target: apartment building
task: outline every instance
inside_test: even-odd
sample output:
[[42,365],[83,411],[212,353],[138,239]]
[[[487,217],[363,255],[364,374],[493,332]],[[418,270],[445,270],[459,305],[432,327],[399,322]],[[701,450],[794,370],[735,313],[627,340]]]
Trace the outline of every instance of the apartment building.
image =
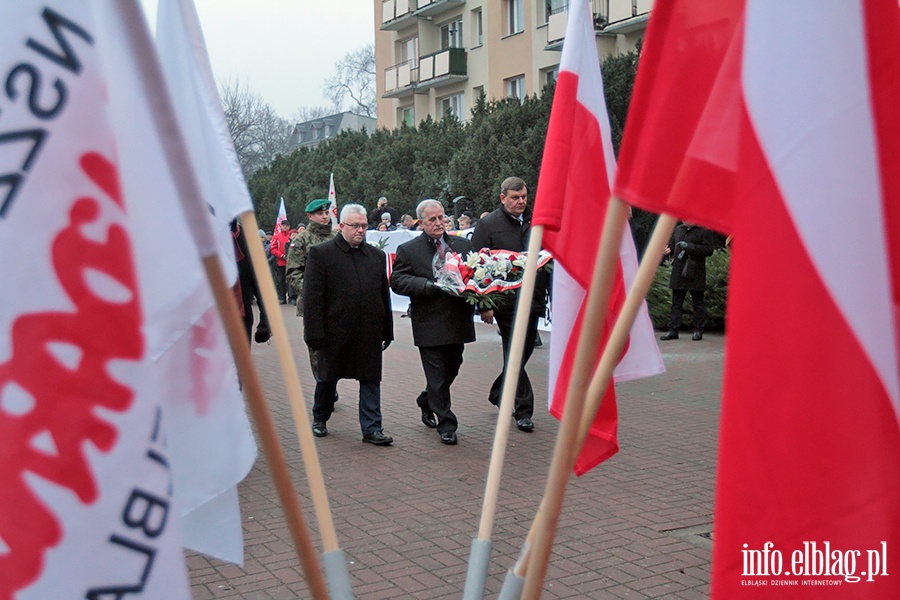
[[[578,0],[375,0],[375,46],[378,127],[394,128],[403,123],[413,126],[430,115],[437,120],[449,112],[466,121],[476,100],[482,92],[489,98],[518,97],[539,93],[543,86],[556,77],[564,38],[569,2]],[[590,0],[594,19],[599,57],[631,51],[645,31],[653,0]]]

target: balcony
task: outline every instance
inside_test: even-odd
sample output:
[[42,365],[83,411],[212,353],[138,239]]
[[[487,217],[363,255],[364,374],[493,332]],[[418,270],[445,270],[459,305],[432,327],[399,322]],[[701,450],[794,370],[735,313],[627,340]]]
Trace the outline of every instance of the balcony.
[[418,9],[414,12],[417,17],[432,17],[461,6],[465,4],[465,0],[417,0]]
[[418,82],[416,86],[417,90],[422,90],[440,86],[467,79],[467,58],[465,48],[449,48],[439,52],[420,57],[419,64]]
[[419,70],[413,61],[406,61],[385,69],[384,87],[385,91],[382,97],[387,98],[400,98],[412,95],[414,93],[418,77]]
[[419,92],[439,87],[467,79],[467,56],[464,48],[449,48],[441,51],[420,57],[417,66],[411,60],[385,69],[385,84],[383,98],[403,98]]
[[416,0],[384,0],[382,7],[382,23],[381,30],[389,30],[396,31],[407,27],[415,23],[417,19],[414,13],[416,9]]
[[[626,34],[644,30],[653,4],[653,0],[591,0],[591,6],[594,17],[595,32],[606,34]],[[567,24],[568,10],[566,6],[552,13],[548,16],[547,43],[545,50],[561,50]]]

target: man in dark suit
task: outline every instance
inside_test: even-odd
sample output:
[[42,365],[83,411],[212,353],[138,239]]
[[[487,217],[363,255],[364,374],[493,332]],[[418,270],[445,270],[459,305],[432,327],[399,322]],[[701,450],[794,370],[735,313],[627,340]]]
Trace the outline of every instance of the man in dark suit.
[[451,408],[450,388],[458,373],[463,360],[464,344],[476,340],[473,319],[474,307],[461,298],[445,292],[435,284],[434,264],[442,262],[450,251],[460,254],[464,258],[473,247],[466,238],[447,235],[444,223],[444,209],[440,202],[429,199],[421,202],[417,208],[417,217],[423,225],[424,234],[398,247],[390,282],[394,293],[409,296],[414,343],[418,347],[426,381],[426,389],[417,399],[424,425],[437,429],[443,444],[457,443],[457,419]]
[[340,234],[326,242],[310,247],[306,266],[303,293],[304,338],[310,349],[319,352],[319,370],[313,405],[313,434],[321,438],[328,434],[326,424],[333,411],[338,379],[346,378],[359,380],[359,418],[364,442],[387,446],[394,440],[383,433],[380,397],[380,383],[382,375],[382,353],[393,341],[392,318],[384,252],[365,242],[367,223],[365,208],[357,204],[348,204],[342,209],[340,217]]
[[672,291],[672,304],[667,332],[659,338],[664,341],[678,339],[682,320],[683,306],[687,293],[690,292],[693,308],[692,322],[693,330],[692,340],[697,341],[702,340],[706,321],[705,298],[706,276],[706,259],[713,254],[712,232],[689,222],[683,222],[676,227],[668,245],[664,250],[664,256],[672,258],[672,268],[669,285]]
[[[483,248],[520,252],[527,249],[531,220],[527,189],[524,181],[517,177],[509,177],[502,182],[500,192],[500,207],[477,222],[471,239],[473,247],[479,250]],[[549,284],[549,273],[541,271],[537,277],[527,328],[522,360],[515,397],[514,417],[519,430],[529,432],[533,430],[534,391],[524,367],[533,351],[537,337],[538,319],[546,309],[546,295]],[[510,349],[516,308],[518,301],[518,290],[494,311],[482,311],[481,319],[490,324],[495,317],[501,333],[504,362],[503,370],[493,383],[488,398],[492,404],[499,406]]]

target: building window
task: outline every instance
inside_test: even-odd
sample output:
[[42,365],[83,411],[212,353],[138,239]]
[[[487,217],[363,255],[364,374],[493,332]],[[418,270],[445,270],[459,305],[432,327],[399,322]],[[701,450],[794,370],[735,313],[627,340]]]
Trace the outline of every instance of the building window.
[[507,21],[507,35],[510,35],[522,32],[524,29],[524,19],[523,0],[505,0],[505,4]]
[[556,81],[558,77],[559,71],[559,65],[555,66],[541,70],[541,85],[547,85]]
[[541,25],[547,24],[549,21],[550,15],[565,11],[568,9],[569,0],[537,0],[538,11],[537,11]]
[[465,116],[464,95],[463,93],[459,93],[439,99],[440,113],[441,118],[450,115],[455,116],[458,120],[463,121]]
[[418,58],[418,41],[417,37],[416,37],[398,42],[399,48],[399,63],[403,63],[410,62],[410,68],[417,68]]
[[510,78],[505,80],[506,93],[507,97],[513,97],[517,98],[522,102],[525,98],[525,79],[524,74],[516,77]]
[[449,48],[462,48],[464,45],[462,36],[463,32],[463,27],[462,16],[446,24],[441,27],[441,50]]
[[472,46],[475,47],[483,45],[483,17],[482,8],[477,9],[472,11],[473,37],[473,41]]
[[404,125],[410,127],[415,127],[414,116],[414,108],[410,106],[399,108],[399,118],[398,120],[400,125]]

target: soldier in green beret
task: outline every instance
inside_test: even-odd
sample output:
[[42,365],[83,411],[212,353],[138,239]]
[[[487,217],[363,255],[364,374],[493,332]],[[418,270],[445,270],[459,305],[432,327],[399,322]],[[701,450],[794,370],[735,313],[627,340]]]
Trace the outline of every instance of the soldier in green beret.
[[[290,247],[287,255],[286,278],[288,283],[298,298],[297,307],[297,315],[302,317],[303,280],[310,247],[331,239],[336,235],[336,231],[331,228],[330,202],[326,199],[317,199],[311,201],[305,208],[309,222],[307,228],[298,235]],[[318,379],[318,352],[310,349],[310,362],[313,375]]]

